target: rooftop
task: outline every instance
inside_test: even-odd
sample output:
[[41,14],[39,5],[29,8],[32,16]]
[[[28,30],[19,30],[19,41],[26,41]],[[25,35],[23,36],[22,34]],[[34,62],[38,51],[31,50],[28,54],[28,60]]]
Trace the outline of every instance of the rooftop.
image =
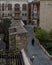
[[18,23],[16,22],[12,22],[10,29],[9,27],[9,32],[10,34],[8,35],[17,34],[27,33],[27,31],[23,26],[24,24],[20,22],[22,21],[18,21]]

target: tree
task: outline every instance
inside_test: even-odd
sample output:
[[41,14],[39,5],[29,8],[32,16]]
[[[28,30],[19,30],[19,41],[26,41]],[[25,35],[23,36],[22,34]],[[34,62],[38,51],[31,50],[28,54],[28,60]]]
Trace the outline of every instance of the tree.
[[8,55],[9,51],[9,33],[8,28],[10,27],[11,21],[10,20],[6,18],[7,19],[2,20],[2,24],[4,36],[4,41],[6,44],[6,55],[7,53],[6,61],[6,65],[10,64],[9,63]]
[[39,39],[40,40],[47,40],[48,38],[48,33],[44,30],[40,28],[38,28],[35,32],[35,37]]
[[2,22],[2,24],[4,36],[4,41],[6,44],[6,49],[9,49],[9,33],[8,28],[10,27],[11,21],[10,20],[6,18],[7,19],[3,19]]
[[51,31],[49,33],[49,40],[51,40],[52,42],[52,28]]

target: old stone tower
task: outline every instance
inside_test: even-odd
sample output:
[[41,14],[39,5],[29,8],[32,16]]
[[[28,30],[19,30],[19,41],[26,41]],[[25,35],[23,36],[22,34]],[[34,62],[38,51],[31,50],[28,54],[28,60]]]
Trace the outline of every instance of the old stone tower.
[[15,51],[17,48],[22,49],[22,48],[26,48],[27,42],[27,31],[26,30],[21,23],[21,20],[12,20],[11,27],[10,25],[9,32],[9,50],[11,51]]

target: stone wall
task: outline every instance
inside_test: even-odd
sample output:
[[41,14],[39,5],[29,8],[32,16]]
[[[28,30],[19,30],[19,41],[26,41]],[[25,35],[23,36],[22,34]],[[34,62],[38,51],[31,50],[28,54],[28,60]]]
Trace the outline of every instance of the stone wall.
[[11,35],[9,37],[9,50],[11,51],[15,51],[18,47],[20,49],[24,48],[25,49],[27,45],[27,33],[25,33],[21,34]]
[[48,0],[41,0],[40,3],[40,27],[46,30],[46,31],[50,31],[52,28],[52,1],[50,0],[46,1]]
[[9,50],[11,51],[15,51],[16,47],[16,35],[9,35]]
[[19,49],[26,48],[27,44],[27,33],[22,34],[16,35],[16,48],[21,48]]

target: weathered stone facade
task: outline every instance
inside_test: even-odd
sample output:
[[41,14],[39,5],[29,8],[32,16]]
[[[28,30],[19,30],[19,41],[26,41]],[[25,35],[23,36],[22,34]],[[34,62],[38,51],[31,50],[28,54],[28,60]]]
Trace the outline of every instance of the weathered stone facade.
[[19,49],[26,48],[27,44],[27,33],[24,33],[16,35],[16,48],[21,48]]
[[[15,51],[18,47],[19,49],[26,48],[27,42],[27,32],[24,27],[20,24],[15,22],[14,21],[9,29],[9,50],[11,51]],[[20,22],[20,21],[19,20],[19,22]],[[13,24],[14,24],[14,25],[13,26]]]
[[11,51],[15,51],[16,47],[16,37],[15,39],[16,35],[9,35],[9,50]]
[[45,31],[50,31],[52,28],[52,0],[40,0],[40,26],[41,28],[47,30]]

